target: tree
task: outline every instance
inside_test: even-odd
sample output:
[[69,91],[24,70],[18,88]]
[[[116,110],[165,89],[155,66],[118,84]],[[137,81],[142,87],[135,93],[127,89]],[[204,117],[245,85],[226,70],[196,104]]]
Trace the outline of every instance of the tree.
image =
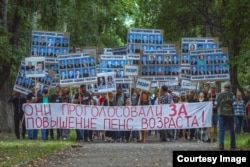
[[241,63],[243,59],[240,56],[246,52],[249,48],[249,42],[250,30],[248,26],[249,25],[250,11],[250,6],[248,1],[242,1],[230,0],[226,1],[222,0],[202,1],[196,0],[181,0],[177,1],[171,0],[162,1],[161,11],[159,17],[153,24],[158,25],[165,30],[165,38],[171,41],[178,40],[182,37],[203,37],[208,36],[219,37],[220,41],[220,47],[228,47],[230,56],[231,62],[238,60],[234,63],[231,63],[230,70],[231,81],[233,86],[233,91],[236,92],[237,88],[241,89],[239,82],[238,76],[239,68],[242,64]]

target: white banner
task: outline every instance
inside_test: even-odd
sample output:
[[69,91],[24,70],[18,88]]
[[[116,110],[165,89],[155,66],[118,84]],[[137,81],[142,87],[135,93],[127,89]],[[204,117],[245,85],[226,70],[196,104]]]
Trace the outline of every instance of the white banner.
[[197,88],[197,82],[194,82],[186,80],[182,80],[181,84],[181,88],[185,89],[194,90]]
[[147,91],[150,91],[151,85],[151,81],[140,78],[137,79],[136,88]]
[[26,103],[22,106],[25,112],[25,120],[27,129],[49,129],[54,128],[77,129],[107,130],[143,130],[166,129],[184,129],[208,127],[212,126],[212,102],[203,102],[201,103],[183,103],[160,105],[138,106],[93,106],[65,103],[49,103],[45,104],[39,103]]
[[128,65],[125,66],[125,71],[124,75],[127,76],[138,76],[138,66]]

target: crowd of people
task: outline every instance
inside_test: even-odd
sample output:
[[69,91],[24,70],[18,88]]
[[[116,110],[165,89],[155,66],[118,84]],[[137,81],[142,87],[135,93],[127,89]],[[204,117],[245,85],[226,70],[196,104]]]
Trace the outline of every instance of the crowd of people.
[[[71,95],[69,87],[61,88],[57,86],[53,89],[53,94],[49,94],[49,89],[44,89],[41,93],[37,93],[34,85],[30,87],[31,92],[25,97],[18,92],[13,92],[8,101],[13,103],[14,107],[14,114],[15,134],[17,139],[28,137],[30,139],[37,139],[38,133],[38,129],[27,129],[28,135],[26,136],[24,113],[21,106],[25,103],[70,103],[88,105],[111,106],[125,106],[148,105],[152,105],[178,103],[199,103],[211,101],[213,105],[212,119],[212,127],[195,129],[154,130],[126,131],[97,131],[82,129],[76,129],[76,141],[81,142],[93,142],[96,136],[100,137],[103,141],[110,142],[129,142],[134,141],[144,143],[148,141],[147,137],[154,134],[161,141],[170,142],[177,139],[185,140],[209,142],[216,142],[219,138],[219,147],[222,151],[224,148],[224,135],[226,130],[229,129],[232,149],[236,147],[235,134],[239,134],[242,133],[243,120],[247,113],[246,111],[250,110],[250,100],[249,96],[242,97],[239,91],[235,96],[230,90],[231,86],[229,82],[225,83],[221,92],[218,92],[216,85],[207,85],[198,93],[194,90],[185,95],[177,94],[168,90],[167,86],[162,86],[160,90],[155,92],[153,98],[149,92],[139,90],[132,88],[129,96],[122,91],[122,87],[117,87],[116,92],[109,92],[105,94],[95,94],[87,91],[86,85],[81,85],[78,89],[75,94]],[[41,137],[43,140],[54,139],[54,129],[41,129]],[[57,139],[60,140],[66,140],[70,133],[70,129],[56,129]],[[22,130],[20,133],[20,125]]]

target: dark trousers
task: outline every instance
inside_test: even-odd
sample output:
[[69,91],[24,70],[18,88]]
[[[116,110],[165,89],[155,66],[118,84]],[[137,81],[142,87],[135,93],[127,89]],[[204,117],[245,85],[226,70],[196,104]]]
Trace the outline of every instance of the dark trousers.
[[[16,137],[18,140],[20,137],[20,133],[23,133],[21,134],[24,139],[25,137],[26,129],[25,122],[23,118],[23,114],[14,114],[14,129]],[[22,132],[20,132],[20,127],[21,125]],[[19,124],[22,122],[22,125]]]
[[84,135],[84,140],[88,140],[88,137],[91,141],[92,140],[93,130],[85,130]]
[[76,129],[76,140],[79,141],[83,140],[84,134],[84,130],[80,129]]
[[50,139],[54,139],[54,129],[46,129],[46,135],[47,137],[50,136]]
[[131,133],[131,131],[124,131],[125,135],[125,140],[128,141],[129,141]]
[[57,139],[62,139],[62,129],[57,129]]

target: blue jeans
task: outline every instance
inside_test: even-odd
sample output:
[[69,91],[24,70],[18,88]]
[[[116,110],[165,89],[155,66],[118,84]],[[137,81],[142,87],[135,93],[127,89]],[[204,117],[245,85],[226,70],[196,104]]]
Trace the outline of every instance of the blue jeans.
[[38,133],[38,129],[28,129],[28,138],[31,139],[37,139]]
[[79,141],[84,139],[84,130],[82,129],[76,129],[76,140]]
[[230,136],[230,146],[231,148],[235,148],[236,146],[235,136],[234,127],[234,117],[232,116],[219,116],[219,146],[220,148],[224,148],[224,137],[226,129],[227,124],[228,125]]
[[243,124],[243,120],[244,116],[235,116],[235,121],[234,119],[236,127],[235,130],[236,134],[240,134],[241,132],[241,131]]
[[47,129],[41,129],[41,136],[43,140],[48,140],[47,131]]

